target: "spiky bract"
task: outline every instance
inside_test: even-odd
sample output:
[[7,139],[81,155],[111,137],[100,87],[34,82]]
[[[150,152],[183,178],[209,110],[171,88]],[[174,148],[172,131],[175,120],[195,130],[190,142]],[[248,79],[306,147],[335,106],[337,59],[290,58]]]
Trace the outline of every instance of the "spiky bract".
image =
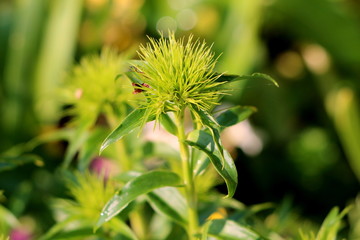
[[174,34],[170,33],[168,38],[162,37],[158,40],[151,38],[148,44],[140,46],[139,55],[144,64],[134,66],[143,77],[143,80],[147,87],[140,86],[148,99],[144,106],[148,111],[148,115],[155,115],[157,120],[162,113],[169,111],[179,111],[188,106],[206,111],[210,109],[218,103],[219,98],[224,92],[216,88],[216,87],[223,83],[215,82],[221,74],[215,74],[214,71],[216,60],[210,46],[209,48],[204,41],[194,40],[191,35],[185,43],[183,38],[176,40]]
[[75,121],[82,121],[82,119],[94,122],[97,117],[107,109],[118,108],[125,104],[132,97],[130,84],[126,78],[116,79],[126,68],[126,59],[124,55],[119,54],[111,48],[104,48],[99,55],[93,55],[82,58],[80,63],[73,68],[65,83],[64,100],[73,107],[68,110],[68,114],[75,117]]

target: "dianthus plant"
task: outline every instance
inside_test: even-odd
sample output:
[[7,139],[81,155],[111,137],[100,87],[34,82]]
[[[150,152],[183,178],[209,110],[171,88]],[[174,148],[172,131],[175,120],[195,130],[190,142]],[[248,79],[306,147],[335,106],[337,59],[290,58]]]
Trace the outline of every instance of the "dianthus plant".
[[[218,235],[225,234],[226,229],[216,232],[219,224],[226,227],[227,221],[220,223],[210,219],[200,222],[196,182],[210,162],[225,182],[228,190],[227,198],[233,197],[237,184],[237,171],[229,153],[223,148],[220,138],[220,132],[225,128],[244,120],[256,110],[252,107],[233,107],[224,111],[215,118],[212,114],[214,107],[219,104],[222,97],[227,94],[231,94],[229,84],[235,80],[254,78],[271,79],[266,76],[259,74],[248,76],[223,75],[214,71],[217,59],[211,49],[205,42],[188,38],[176,39],[172,32],[168,38],[162,37],[158,40],[150,38],[148,44],[140,46],[139,53],[140,60],[131,62],[130,70],[126,75],[131,79],[135,94],[142,94],[143,98],[138,108],[133,110],[104,141],[101,147],[101,151],[111,144],[137,128],[142,128],[147,122],[156,121],[156,127],[160,125],[170,133],[176,136],[178,140],[181,163],[181,175],[172,169],[151,170],[147,172],[128,175],[129,180],[118,193],[113,196],[104,207],[96,227],[100,227],[104,223],[123,211],[128,205],[140,195],[144,195],[154,209],[183,227],[187,233],[189,239],[206,239],[206,235]],[[185,131],[186,113],[190,113],[193,124],[192,131]],[[238,230],[250,235],[256,234],[238,225]]]

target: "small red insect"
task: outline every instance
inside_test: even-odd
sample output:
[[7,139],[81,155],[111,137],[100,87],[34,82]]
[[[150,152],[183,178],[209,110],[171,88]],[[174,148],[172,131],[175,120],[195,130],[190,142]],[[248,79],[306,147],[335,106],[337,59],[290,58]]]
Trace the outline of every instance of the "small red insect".
[[132,83],[133,88],[134,86],[134,91],[131,93],[136,94],[143,92],[145,90],[141,89],[141,86],[148,88],[150,87],[148,84],[144,83],[140,84],[136,83]]

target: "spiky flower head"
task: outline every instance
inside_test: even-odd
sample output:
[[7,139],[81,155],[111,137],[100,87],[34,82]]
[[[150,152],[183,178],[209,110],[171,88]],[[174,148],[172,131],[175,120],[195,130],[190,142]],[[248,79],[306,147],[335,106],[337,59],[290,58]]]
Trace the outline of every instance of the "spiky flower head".
[[94,223],[106,202],[112,197],[117,188],[114,182],[106,180],[103,177],[96,174],[92,174],[89,172],[82,173],[76,172],[74,178],[67,180],[67,187],[73,200],[65,199],[58,199],[54,200],[54,206],[55,210],[68,218],[81,219],[83,223],[87,222]]
[[221,83],[216,81],[221,74],[214,74],[214,69],[217,59],[209,46],[206,45],[205,41],[195,40],[190,36],[185,43],[184,38],[176,40],[174,33],[170,33],[168,38],[162,37],[158,40],[149,37],[150,42],[145,45],[141,45],[138,53],[143,63],[135,65],[136,71],[142,76],[143,84],[136,87],[146,95],[147,99],[145,106],[149,114],[155,115],[156,119],[163,113],[169,111],[177,112],[187,107],[197,108],[204,111],[209,110],[218,103],[219,96],[225,93],[217,88]]
[[101,50],[100,55],[92,55],[83,57],[80,63],[73,68],[66,80],[63,92],[65,102],[73,107],[66,113],[75,117],[75,121],[84,122],[83,120],[94,122],[101,113],[107,113],[111,108],[118,111],[133,96],[131,93],[131,87],[124,87],[129,85],[128,79],[122,77],[118,78],[125,70],[127,66],[126,61],[127,60],[125,55],[119,54],[113,49],[107,47]]

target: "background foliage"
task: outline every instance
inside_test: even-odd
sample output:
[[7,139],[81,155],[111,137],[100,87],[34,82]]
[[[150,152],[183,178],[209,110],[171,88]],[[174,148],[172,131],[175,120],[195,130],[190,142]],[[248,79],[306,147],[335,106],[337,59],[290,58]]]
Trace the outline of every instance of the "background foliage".
[[[271,229],[286,237],[298,232],[298,227],[316,229],[334,206],[343,208],[353,202],[354,206],[347,215],[342,236],[352,239],[360,238],[359,225],[359,202],[356,198],[359,191],[360,169],[360,110],[359,106],[360,50],[360,3],[354,0],[252,0],[228,0],[224,1],[206,0],[131,0],[53,0],[1,0],[0,5],[0,150],[0,188],[3,192],[1,211],[7,211],[6,224],[0,223],[0,232],[13,222],[19,221],[37,236],[45,232],[56,222],[52,209],[53,200],[63,198],[77,198],[69,193],[65,179],[71,178],[58,170],[67,166],[74,167],[73,157],[86,155],[86,151],[77,155],[77,147],[82,145],[81,141],[68,146],[69,140],[90,134],[94,138],[106,136],[106,128],[89,132],[95,121],[83,123],[81,116],[74,121],[64,114],[72,102],[63,100],[67,93],[61,91],[74,63],[93,64],[110,71],[106,62],[81,61],[82,57],[91,54],[96,55],[105,45],[113,47],[124,54],[123,58],[134,57],[139,44],[147,41],[146,35],[158,37],[158,32],[169,28],[176,31],[178,36],[193,34],[212,44],[217,55],[222,53],[217,65],[217,71],[234,74],[267,73],[278,81],[280,88],[274,88],[251,82],[236,86],[234,94],[225,100],[230,104],[253,105],[259,110],[250,119],[224,133],[225,137],[224,143],[235,158],[239,174],[239,183],[235,198],[249,206],[270,202],[276,206],[272,212],[260,212],[258,228]],[[93,92],[89,89],[88,95],[104,100],[96,109],[114,119],[119,119],[119,112],[127,113],[129,107],[122,101],[137,97],[125,91],[124,99],[111,99],[113,93]],[[141,154],[134,149],[132,157],[140,160]],[[218,190],[226,195],[226,185],[219,185]],[[95,110],[82,108],[84,117]],[[108,99],[115,101],[119,108],[114,110]],[[62,130],[55,136],[51,134],[56,128]],[[84,128],[76,131],[75,126],[80,123]],[[112,157],[113,148],[105,156]],[[90,162],[82,162],[84,170]],[[70,128],[63,127],[71,121]],[[124,67],[120,59],[119,68]],[[86,101],[83,106],[91,106]]]

